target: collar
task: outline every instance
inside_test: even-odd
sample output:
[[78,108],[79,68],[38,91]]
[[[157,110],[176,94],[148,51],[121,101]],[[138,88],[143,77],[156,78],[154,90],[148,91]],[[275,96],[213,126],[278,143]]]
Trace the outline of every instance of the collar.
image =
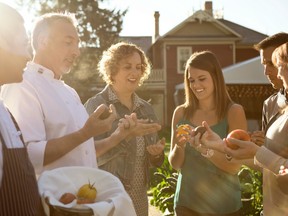
[[277,101],[278,107],[280,107],[282,109],[287,106],[288,102],[288,100],[287,102],[288,97],[287,93],[284,88],[281,88],[278,93],[278,96]]
[[[108,85],[107,87],[108,95],[108,99],[110,102],[111,103],[121,103],[119,99],[116,94],[111,85]],[[132,96],[133,106],[133,110],[134,110],[139,107],[143,104],[143,102],[140,98],[136,93],[133,93]]]
[[49,79],[58,80],[54,78],[54,74],[53,71],[39,64],[33,62],[29,62],[28,61],[27,66],[28,71],[33,71],[31,72],[37,73],[44,76],[45,78]]

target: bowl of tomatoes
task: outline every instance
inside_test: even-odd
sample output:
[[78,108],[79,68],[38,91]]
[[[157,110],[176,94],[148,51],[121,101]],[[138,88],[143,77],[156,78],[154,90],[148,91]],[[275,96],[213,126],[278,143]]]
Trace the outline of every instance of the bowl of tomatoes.
[[72,166],[70,167],[64,167],[42,172],[38,180],[38,186],[46,214],[51,216],[66,215],[78,215],[82,216],[99,215],[108,215],[112,212],[119,212],[112,215],[120,215],[123,213],[127,212],[131,215],[136,215],[132,202],[129,196],[126,192],[120,180],[115,176],[110,173],[100,169],[85,167]]

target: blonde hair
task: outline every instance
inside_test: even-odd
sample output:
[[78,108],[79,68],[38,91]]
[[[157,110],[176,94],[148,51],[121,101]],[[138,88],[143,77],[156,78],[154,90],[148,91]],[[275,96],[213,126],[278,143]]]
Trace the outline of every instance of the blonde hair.
[[44,32],[48,32],[51,27],[54,23],[58,21],[62,21],[70,23],[76,28],[78,24],[78,23],[75,17],[75,14],[66,12],[64,13],[48,13],[41,16],[36,20],[32,33],[31,37],[32,39],[32,44],[33,50],[37,50],[38,46],[38,40],[37,40],[40,34]]
[[148,78],[151,71],[151,66],[143,50],[136,45],[134,44],[124,42],[120,42],[115,44],[114,44],[109,48],[105,51],[104,51],[101,59],[98,64],[98,71],[103,80],[108,84],[113,84],[113,76],[118,73],[119,69],[119,62],[124,59],[130,56],[135,52],[139,54],[141,59],[141,64],[142,76],[139,82],[139,85],[143,85],[141,84]]
[[[288,67],[288,42],[284,44],[283,44],[275,49],[273,53],[272,54],[272,61],[275,67],[278,68],[277,61],[278,59],[281,62],[286,64],[287,66],[285,67]],[[283,107],[280,111],[282,114],[283,112],[288,110],[288,106]],[[287,89],[284,90],[287,91]]]
[[277,68],[277,59],[282,62],[287,63],[288,63],[288,42],[286,43],[285,43],[275,49],[272,55],[272,61],[275,67],[276,66]]

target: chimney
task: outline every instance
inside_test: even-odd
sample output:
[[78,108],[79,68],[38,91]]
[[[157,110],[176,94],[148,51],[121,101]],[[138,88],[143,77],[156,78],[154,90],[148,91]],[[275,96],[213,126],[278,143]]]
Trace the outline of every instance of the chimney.
[[212,16],[213,16],[213,10],[212,1],[205,1],[204,8],[206,13],[207,13]]
[[155,40],[160,36],[159,33],[159,19],[160,15],[159,11],[155,11],[154,15],[155,21],[155,37],[154,35],[155,39]]

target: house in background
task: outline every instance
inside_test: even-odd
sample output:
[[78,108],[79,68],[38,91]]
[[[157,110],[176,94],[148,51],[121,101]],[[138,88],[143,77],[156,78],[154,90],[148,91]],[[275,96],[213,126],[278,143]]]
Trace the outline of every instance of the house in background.
[[[258,52],[252,46],[268,36],[258,32],[224,19],[213,16],[213,10],[212,1],[206,1],[203,10],[197,11],[185,20],[174,27],[168,32],[161,37],[159,34],[160,13],[156,11],[154,15],[155,19],[155,35],[152,42],[151,36],[151,44],[148,48],[147,37],[121,37],[120,40],[129,41],[138,44],[143,50],[147,50],[147,54],[153,66],[153,71],[149,78],[137,92],[140,96],[150,101],[155,110],[162,124],[166,126],[170,126],[173,113],[176,105],[174,99],[175,87],[179,84],[183,83],[184,64],[192,53],[198,51],[209,50],[216,54],[223,69],[224,68],[243,61],[259,56]],[[238,93],[235,89],[234,93]]]

